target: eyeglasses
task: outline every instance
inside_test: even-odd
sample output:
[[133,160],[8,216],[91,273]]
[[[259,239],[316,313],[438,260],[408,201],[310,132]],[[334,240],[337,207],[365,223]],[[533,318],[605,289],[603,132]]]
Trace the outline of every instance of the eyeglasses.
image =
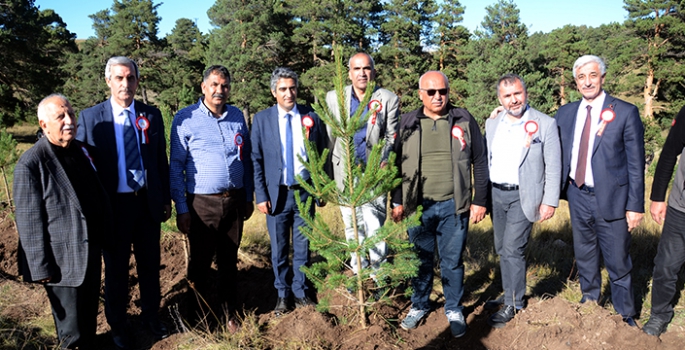
[[447,88],[439,89],[420,89],[422,88],[418,89],[424,91],[430,96],[434,96],[436,93],[436,92],[443,96],[447,95],[448,91],[448,89]]

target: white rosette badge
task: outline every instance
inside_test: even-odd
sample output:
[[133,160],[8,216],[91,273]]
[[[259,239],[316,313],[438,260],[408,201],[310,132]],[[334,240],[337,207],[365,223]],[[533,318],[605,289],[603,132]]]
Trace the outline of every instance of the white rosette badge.
[[382,103],[378,100],[371,100],[368,105],[368,110],[372,113],[371,122],[373,126],[374,124],[375,126],[377,113],[379,113],[382,109]]
[[537,122],[533,121],[527,121],[524,125],[524,130],[526,131],[525,148],[529,148],[532,141],[532,136],[538,131],[539,127]]
[[596,135],[601,137],[608,123],[612,122],[615,118],[616,117],[616,113],[611,108],[607,108],[602,111],[600,115],[601,123],[598,130]]
[[309,139],[310,131],[314,124],[313,118],[309,115],[305,115],[302,119],[302,124],[305,128],[306,132],[306,136],[305,134],[306,139]]
[[466,143],[464,139],[464,132],[462,128],[456,125],[452,127],[452,129],[451,133],[454,138],[459,140],[459,141],[461,145],[461,149],[462,151],[465,149]]

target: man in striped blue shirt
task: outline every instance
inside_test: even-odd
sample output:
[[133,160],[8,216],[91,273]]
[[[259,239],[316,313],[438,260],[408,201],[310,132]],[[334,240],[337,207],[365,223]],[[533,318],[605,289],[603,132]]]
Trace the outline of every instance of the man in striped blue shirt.
[[[203,97],[196,103],[178,112],[173,121],[170,138],[171,151],[170,166],[171,195],[177,210],[177,224],[180,231],[187,234],[190,248],[187,278],[195,289],[213,310],[216,315],[224,315],[223,309],[228,311],[227,327],[234,332],[237,327],[233,314],[235,310],[237,267],[237,255],[244,223],[253,213],[253,169],[250,157],[251,149],[249,130],[241,112],[238,108],[226,104],[230,86],[230,74],[224,66],[213,65],[205,71],[202,84]],[[212,280],[210,276],[212,260],[215,254],[218,273],[218,288],[214,303],[211,292]],[[205,312],[202,304],[196,311]]]

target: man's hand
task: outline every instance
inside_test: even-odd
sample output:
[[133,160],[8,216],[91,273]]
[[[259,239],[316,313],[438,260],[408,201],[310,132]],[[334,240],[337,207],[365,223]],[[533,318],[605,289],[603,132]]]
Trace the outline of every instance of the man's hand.
[[555,207],[550,206],[543,204],[542,203],[539,209],[539,215],[540,217],[539,222],[543,222],[544,221],[552,218],[555,212]]
[[260,212],[267,215],[270,213],[271,209],[271,205],[270,201],[266,201],[257,204],[257,207]]
[[639,225],[643,217],[643,214],[641,213],[630,211],[626,211],[626,218],[628,225],[628,232],[630,232],[636,227]]
[[485,207],[472,204],[470,207],[470,220],[475,224],[476,224],[483,220],[485,216],[486,212],[486,208]]
[[189,212],[187,212],[182,214],[178,214],[176,219],[178,228],[182,233],[186,234],[190,233],[189,232],[191,221],[191,216]]
[[397,205],[392,209],[392,213],[391,213],[393,221],[398,222],[402,220],[404,215],[403,209],[403,205]]
[[492,111],[489,117],[489,119],[494,119],[500,113],[505,110],[503,106],[498,106]]
[[665,201],[659,202],[653,201],[650,207],[650,211],[652,219],[659,225],[663,224],[663,222],[665,218],[667,209],[667,205]]
[[253,202],[247,202],[244,207],[243,217],[243,221],[247,221],[252,215],[254,211],[254,206]]
[[171,212],[172,210],[171,205],[164,205],[164,211],[163,213],[164,217],[163,222],[167,221],[171,216]]

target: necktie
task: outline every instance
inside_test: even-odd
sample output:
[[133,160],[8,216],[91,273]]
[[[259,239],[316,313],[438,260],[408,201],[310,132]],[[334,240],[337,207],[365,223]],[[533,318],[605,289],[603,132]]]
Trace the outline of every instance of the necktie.
[[577,186],[580,187],[585,183],[586,169],[587,159],[588,155],[589,141],[591,125],[591,108],[592,108],[589,104],[587,107],[587,114],[583,130],[581,136],[578,154],[578,160],[576,169],[575,180]]
[[133,125],[131,123],[128,110],[124,110],[125,121],[124,122],[124,139],[127,182],[128,186],[135,192],[142,188],[144,184],[144,173],[142,168],[136,135]]
[[294,174],[294,161],[293,138],[293,134],[291,122],[292,120],[292,114],[288,113],[286,116],[286,146],[285,144],[286,152],[286,178],[285,183],[288,187],[295,183]]

